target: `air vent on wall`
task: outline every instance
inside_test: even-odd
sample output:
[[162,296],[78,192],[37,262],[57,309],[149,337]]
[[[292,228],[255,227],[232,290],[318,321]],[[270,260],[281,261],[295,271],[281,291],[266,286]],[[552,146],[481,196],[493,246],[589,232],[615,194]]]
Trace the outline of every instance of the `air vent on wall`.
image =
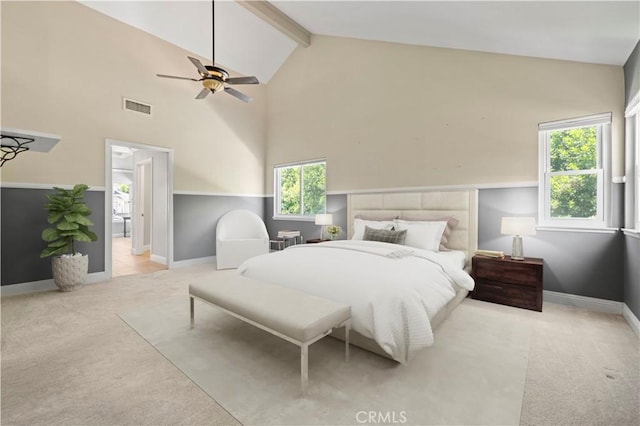
[[151,105],[138,101],[133,100],[128,98],[123,98],[123,109],[131,111],[140,113],[151,116]]

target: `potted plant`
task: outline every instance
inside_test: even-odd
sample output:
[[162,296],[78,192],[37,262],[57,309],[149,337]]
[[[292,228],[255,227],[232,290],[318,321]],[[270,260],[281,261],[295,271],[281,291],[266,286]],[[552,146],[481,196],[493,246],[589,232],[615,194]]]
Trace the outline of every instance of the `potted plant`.
[[74,241],[90,242],[97,240],[97,235],[88,228],[94,224],[88,218],[92,212],[84,201],[84,196],[88,186],[84,184],[77,184],[70,190],[54,187],[55,193],[47,195],[48,201],[45,205],[45,209],[49,212],[47,221],[54,226],[45,229],[40,236],[47,243],[47,247],[40,254],[41,258],[52,256],[52,271],[54,281],[61,291],[73,291],[83,286],[88,272],[88,256],[75,252]]
[[335,240],[340,232],[341,231],[341,227],[337,225],[329,225],[328,227],[327,225],[326,231],[330,234],[330,238],[331,240]]

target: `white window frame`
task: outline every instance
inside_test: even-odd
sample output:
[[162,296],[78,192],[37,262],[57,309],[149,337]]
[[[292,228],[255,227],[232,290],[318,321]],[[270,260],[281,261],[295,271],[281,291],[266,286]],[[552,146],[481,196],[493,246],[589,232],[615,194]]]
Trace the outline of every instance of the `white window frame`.
[[629,200],[625,204],[625,228],[629,230],[634,230],[640,233],[640,91],[630,101],[625,111],[625,155],[626,159],[625,174],[625,200]]
[[287,214],[283,214],[280,209],[281,207],[281,193],[280,170],[286,168],[301,166],[300,187],[301,211],[304,211],[304,201],[302,193],[304,183],[303,178],[302,167],[317,164],[324,164],[325,168],[325,211],[321,213],[326,213],[326,159],[317,159],[305,161],[292,163],[282,164],[274,166],[274,200],[273,211],[274,209],[273,219],[280,220],[315,221],[315,214],[306,215],[302,214],[298,215]]
[[[588,116],[539,124],[539,210],[538,223],[539,227],[560,228],[606,229],[610,222],[611,172],[611,126],[612,116],[610,112]],[[595,174],[597,178],[597,210],[595,218],[552,218],[550,210],[550,185],[551,177],[557,175],[579,175],[582,174]],[[597,126],[597,164],[595,169],[589,170],[554,172],[550,172],[550,132],[590,126]]]

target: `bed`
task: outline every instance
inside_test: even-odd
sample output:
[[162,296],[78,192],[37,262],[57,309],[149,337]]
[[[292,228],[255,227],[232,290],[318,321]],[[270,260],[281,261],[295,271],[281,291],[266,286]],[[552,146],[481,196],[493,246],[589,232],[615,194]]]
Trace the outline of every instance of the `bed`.
[[[401,192],[348,194],[347,212],[349,240],[292,246],[282,251],[255,257],[244,262],[238,269],[238,273],[255,279],[301,290],[351,305],[352,309],[352,342],[356,345],[403,363],[408,363],[415,353],[434,343],[433,331],[464,298],[473,287],[473,281],[468,273],[471,257],[477,247],[477,190]],[[364,228],[369,239],[375,231],[385,237],[389,235],[407,237],[404,244],[363,240],[361,234]],[[422,247],[421,240],[428,241],[430,245]],[[415,244],[417,234],[421,237],[420,244]]]

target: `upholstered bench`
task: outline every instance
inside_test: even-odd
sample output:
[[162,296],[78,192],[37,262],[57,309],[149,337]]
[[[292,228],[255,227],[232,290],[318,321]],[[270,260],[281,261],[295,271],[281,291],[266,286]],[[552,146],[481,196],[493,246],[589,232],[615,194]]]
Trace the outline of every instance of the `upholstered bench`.
[[331,333],[334,328],[345,326],[345,355],[347,362],[349,357],[349,335],[351,312],[350,306],[296,290],[263,282],[236,274],[232,275],[220,275],[214,281],[189,285],[191,327],[194,327],[194,298],[213,305],[235,317],[301,347],[301,379],[302,393],[306,393],[308,382],[308,346]]

